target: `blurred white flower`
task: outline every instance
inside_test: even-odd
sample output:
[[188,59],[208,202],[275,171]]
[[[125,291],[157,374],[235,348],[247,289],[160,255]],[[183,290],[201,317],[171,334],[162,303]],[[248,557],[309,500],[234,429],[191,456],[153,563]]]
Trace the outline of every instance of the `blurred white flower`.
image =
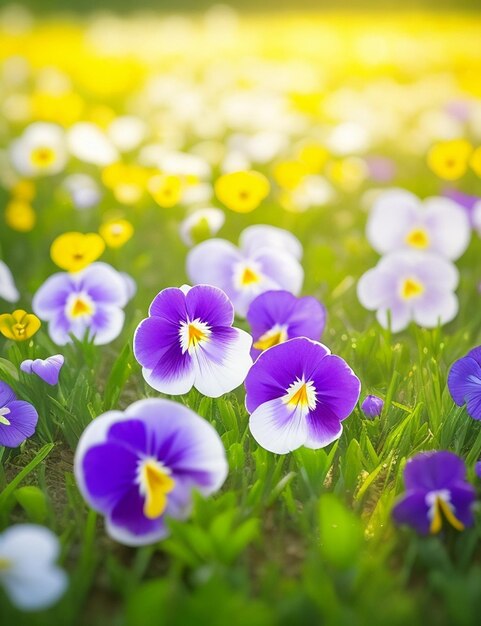
[[44,527],[32,524],[22,524],[10,527],[0,534],[0,582],[14,605],[25,611],[33,611],[46,608],[57,602],[66,590],[68,582],[66,574],[56,563],[60,550],[58,538],[51,531]]
[[216,235],[225,222],[225,215],[222,210],[215,208],[204,208],[197,210],[185,218],[180,225],[179,230],[180,237],[185,244],[190,247],[202,240]]
[[146,125],[139,117],[126,115],[115,118],[110,125],[107,132],[115,147],[121,152],[126,152],[134,150],[143,142],[147,133]]
[[462,207],[447,198],[434,197],[421,201],[416,195],[401,189],[393,189],[381,194],[375,202],[367,223],[367,238],[375,250],[381,254],[403,249],[411,249],[431,251],[451,260],[456,260],[463,254],[469,244],[471,231],[468,218]]
[[102,194],[101,189],[95,180],[90,175],[78,173],[80,174],[73,174],[65,178],[64,182],[64,186],[70,196],[73,203],[77,209],[87,209],[96,206],[100,201]]
[[20,296],[15,284],[12,274],[8,267],[4,262],[0,260],[0,299],[3,299],[9,302],[16,302],[19,300]]
[[68,146],[70,151],[73,156],[82,161],[100,166],[106,166],[118,160],[119,156],[117,150],[108,136],[103,132],[101,128],[94,124],[89,122],[80,122],[75,124],[69,129],[67,137]]
[[22,135],[11,143],[10,150],[10,159],[15,169],[24,176],[54,175],[63,170],[67,161],[67,153],[64,132],[62,128],[56,124],[43,122],[36,122],[27,127]]

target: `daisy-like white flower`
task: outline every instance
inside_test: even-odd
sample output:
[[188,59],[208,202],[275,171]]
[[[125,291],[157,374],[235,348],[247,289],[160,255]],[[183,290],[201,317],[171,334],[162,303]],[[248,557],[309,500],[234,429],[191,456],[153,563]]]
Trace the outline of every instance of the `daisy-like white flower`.
[[204,284],[190,288],[186,286],[181,289],[173,288],[164,289],[155,298],[149,310],[149,317],[140,323],[134,335],[134,355],[143,368],[144,379],[155,389],[166,394],[183,394],[188,392],[193,386],[206,396],[217,397],[234,389],[243,382],[252,363],[250,352],[252,338],[244,331],[232,327],[234,316],[233,306],[224,292],[215,287]]
[[234,305],[236,312],[239,316],[245,317],[250,303],[260,294],[266,291],[282,289],[298,295],[301,289],[304,275],[299,259],[302,253],[302,247],[299,241],[289,232],[271,226],[251,226],[240,235],[240,248],[223,239],[211,239],[196,246],[189,253],[187,259],[187,273],[194,284],[204,283],[211,284],[220,288],[226,293]]
[[440,255],[451,260],[456,260],[464,253],[469,243],[471,231],[469,221],[464,210],[456,203],[447,198],[433,197],[422,201],[413,194],[400,188],[383,192],[377,199],[373,207],[367,223],[367,238],[377,252],[384,254],[402,249],[409,249],[435,252]]
[[2,261],[0,259],[0,298],[12,303],[19,301],[20,295],[17,289],[11,272],[7,265]]
[[30,125],[18,139],[14,140],[10,147],[10,156],[13,166],[22,176],[36,176],[57,174],[63,170],[67,161],[67,152],[63,128],[55,124],[43,122],[37,122]]
[[115,147],[107,135],[103,132],[101,128],[95,124],[88,122],[78,122],[71,127],[68,132],[67,139],[68,146],[70,153],[78,159],[85,162],[100,166],[106,166],[117,161],[119,157]]
[[458,284],[459,276],[456,267],[449,261],[435,254],[416,251],[399,251],[387,255],[380,260],[376,267],[367,271],[359,280],[357,290],[359,300],[366,309],[376,311],[379,323],[385,328],[390,327],[393,332],[398,332],[406,328],[411,321],[423,327],[432,328],[450,321],[455,317],[458,311],[458,301],[454,292]]
[[0,582],[13,604],[23,611],[34,611],[44,609],[56,603],[65,592],[68,582],[65,572],[56,564],[60,551],[60,545],[57,537],[51,531],[44,527],[32,524],[21,524],[10,527],[0,534]]
[[129,300],[129,289],[126,279],[110,266],[104,263],[94,263],[81,271],[71,274],[65,272],[57,273],[48,278],[35,294],[33,300],[33,309],[39,317],[49,323],[48,329],[51,339],[60,346],[71,341],[71,334],[82,340],[88,333],[96,345],[102,345],[114,340],[121,332],[124,320],[123,308]]
[[342,432],[342,421],[350,415],[357,403],[360,392],[360,382],[346,362],[338,356],[332,355],[327,347],[317,342],[301,337],[277,345],[262,353],[251,368],[245,382],[246,392],[246,406],[250,415],[249,428],[256,441],[264,448],[275,453],[284,454],[303,446],[314,449],[326,446],[339,438]]
[[196,243],[205,239],[215,236],[224,224],[225,220],[225,215],[222,210],[215,208],[206,208],[196,210],[185,218],[182,222],[179,228],[179,233],[182,240],[188,247],[192,247]]
[[189,516],[192,503],[192,491],[196,490],[206,496],[216,492],[224,483],[228,470],[224,447],[215,429],[205,420],[185,406],[168,400],[152,398],[133,403],[125,412],[109,411],[91,422],[83,433],[76,451],[74,466],[77,483],[83,496],[91,507],[105,516],[107,533],[115,540],[130,546],[138,546],[156,542],[168,536],[167,518],[184,519]]

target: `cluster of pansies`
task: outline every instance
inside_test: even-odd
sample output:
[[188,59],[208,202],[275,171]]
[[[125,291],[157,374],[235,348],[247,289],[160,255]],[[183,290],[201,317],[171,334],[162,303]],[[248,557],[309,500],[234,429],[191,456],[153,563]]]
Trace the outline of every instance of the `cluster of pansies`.
[[370,212],[366,231],[369,242],[377,252],[383,255],[375,268],[367,271],[358,282],[358,298],[365,308],[376,311],[377,319],[382,326],[396,332],[403,330],[413,321],[420,326],[431,328],[450,322],[458,313],[458,300],[455,293],[459,280],[459,273],[453,262],[464,253],[470,241],[471,229],[468,219],[462,207],[450,199],[438,197],[429,198],[422,202],[412,193],[400,189],[381,192]]
[[[58,68],[35,63],[31,50],[42,49],[46,41],[33,31],[27,51],[21,35],[0,52],[5,144],[0,154],[0,183],[8,197],[2,218],[10,236],[23,237],[42,227],[49,243],[40,250],[43,282],[38,281],[27,258],[17,276],[18,254],[9,245],[0,266],[0,333],[6,345],[12,381],[0,380],[0,446],[15,450],[33,436],[46,417],[29,397],[30,382],[42,389],[46,406],[52,399],[49,394],[72,368],[68,350],[99,350],[118,339],[130,348],[141,372],[136,400],[122,410],[112,409],[92,419],[79,438],[74,460],[75,479],[84,501],[104,518],[107,534],[128,547],[151,544],[169,536],[169,520],[186,520],[193,509],[195,492],[207,497],[221,490],[229,471],[224,441],[211,422],[187,406],[193,397],[218,398],[233,392],[246,405],[245,430],[250,442],[273,454],[286,455],[302,447],[317,451],[337,441],[359,402],[362,382],[345,359],[330,351],[326,307],[314,295],[303,295],[304,280],[314,269],[303,265],[304,245],[291,231],[256,219],[297,228],[294,214],[330,206],[335,225],[351,220],[343,202],[365,188],[370,207],[365,236],[381,260],[357,281],[357,296],[383,327],[397,334],[412,322],[429,329],[453,321],[458,311],[459,272],[455,264],[467,250],[473,228],[481,232],[481,200],[452,186],[425,200],[395,186],[401,163],[384,153],[385,142],[399,136],[399,155],[411,158],[415,152],[435,176],[453,184],[468,173],[481,177],[481,148],[463,139],[438,138],[436,112],[456,137],[481,118],[481,103],[466,98],[457,108],[443,82],[438,90],[414,69],[409,83],[372,79],[371,89],[362,90],[341,75],[335,88],[314,70],[324,58],[300,43],[299,62],[293,65],[261,57],[227,72],[216,47],[208,48],[197,72],[186,72],[183,63],[195,57],[198,42],[193,34],[185,39],[185,55],[170,54],[178,45],[161,21],[161,56],[141,63],[137,48],[149,50],[136,28],[122,30],[123,55],[100,55],[101,44],[93,23],[88,36],[66,42],[72,67],[58,59]],[[460,532],[474,523],[475,488],[468,482],[463,458],[448,451],[430,451],[407,460],[404,473],[406,490],[393,506],[393,520],[424,534],[440,534],[448,525]],[[42,526],[19,524],[0,533],[0,582],[13,602],[24,610],[39,610],[55,603],[67,589],[67,575],[57,563],[62,549],[58,537]],[[151,211],[171,218],[174,228],[152,233],[154,246],[172,238],[185,254],[185,285],[158,271],[149,310],[130,311],[138,286],[120,261]],[[452,365],[447,382],[454,403],[474,419],[481,419],[481,348],[476,348]],[[375,394],[365,395],[357,414],[382,420],[391,407]],[[58,204],[78,231],[50,221],[48,210],[37,211],[37,199]],[[132,270],[141,286],[149,249]],[[222,235],[230,219],[236,226],[237,244]],[[115,102],[118,97],[121,113],[99,102]],[[118,24],[112,23],[110,35],[113,48]],[[265,218],[267,205],[277,213]],[[332,56],[340,51],[334,38]]]

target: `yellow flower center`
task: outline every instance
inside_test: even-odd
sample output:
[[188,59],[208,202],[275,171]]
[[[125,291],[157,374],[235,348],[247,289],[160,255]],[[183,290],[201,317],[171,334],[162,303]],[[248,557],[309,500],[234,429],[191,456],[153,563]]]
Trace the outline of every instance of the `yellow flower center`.
[[78,295],[72,302],[70,309],[70,313],[71,317],[76,318],[93,314],[93,307],[91,303],[84,298]]
[[423,228],[419,227],[415,228],[409,232],[405,239],[406,243],[412,247],[419,249],[425,249],[429,246],[430,242],[429,233]]
[[263,351],[273,346],[284,342],[287,338],[287,333],[284,327],[278,328],[274,327],[262,335],[257,342],[252,345],[255,349]]
[[167,505],[167,494],[171,492],[175,486],[175,481],[170,477],[168,469],[158,462],[154,460],[149,460],[143,463],[140,473],[140,482],[141,492],[145,497],[143,512],[146,517],[150,519],[155,519],[161,516],[165,510]]
[[12,565],[10,560],[5,558],[0,557],[0,572],[9,570],[11,566]]
[[55,152],[52,148],[44,146],[33,149],[30,156],[32,164],[37,167],[48,167],[54,162],[56,157]]
[[250,268],[246,267],[243,271],[241,279],[241,284],[244,286],[248,286],[252,284],[260,282],[260,275]]
[[311,410],[315,408],[317,402],[316,397],[316,390],[312,381],[306,381],[303,379],[298,379],[287,388],[287,392],[282,401],[294,410],[298,408]]
[[424,286],[421,282],[414,278],[407,278],[402,282],[401,293],[403,299],[408,300],[419,296],[423,294],[425,290]]
[[179,334],[182,351],[184,353],[187,351],[195,350],[201,343],[208,341],[211,333],[211,331],[208,325],[198,319],[181,323]]
[[441,531],[444,517],[449,524],[458,531],[462,531],[465,527],[463,523],[456,517],[450,504],[440,496],[437,496],[434,503],[432,511],[433,511],[430,529],[430,534],[436,534]]

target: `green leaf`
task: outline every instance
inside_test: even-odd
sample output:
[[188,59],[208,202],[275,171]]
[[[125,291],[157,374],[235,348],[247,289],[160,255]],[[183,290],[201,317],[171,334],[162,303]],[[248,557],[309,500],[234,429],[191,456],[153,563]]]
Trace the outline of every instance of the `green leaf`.
[[319,506],[319,518],[320,548],[322,556],[332,565],[340,569],[345,569],[353,565],[358,557],[362,545],[363,533],[360,521],[353,512],[349,511],[339,499],[332,494],[325,494],[320,497]]
[[14,494],[18,502],[26,513],[30,521],[41,524],[46,520],[48,513],[48,508],[46,496],[41,489],[35,486],[25,486],[16,490]]

